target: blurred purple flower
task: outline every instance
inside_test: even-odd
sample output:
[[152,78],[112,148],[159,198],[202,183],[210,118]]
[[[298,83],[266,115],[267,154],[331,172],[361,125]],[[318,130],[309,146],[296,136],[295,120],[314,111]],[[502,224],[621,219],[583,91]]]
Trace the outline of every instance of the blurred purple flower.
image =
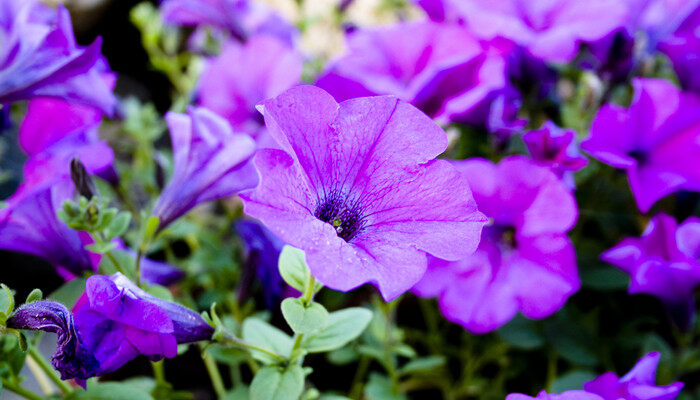
[[679,226],[673,217],[662,213],[653,217],[640,238],[627,238],[601,255],[601,259],[620,268],[631,276],[629,293],[645,293],[657,296],[667,304],[674,319],[681,327],[686,327],[694,313],[694,301],[693,292],[700,282],[700,219],[692,217]]
[[140,289],[119,272],[110,276],[94,275],[87,279],[85,292],[78,300],[73,310],[75,323],[81,336],[86,350],[95,357],[99,365],[98,375],[114,371],[140,354],[146,355],[153,360],[158,360],[164,357],[171,358],[177,354],[177,345],[210,339],[214,329],[197,313],[180,305],[157,298]]
[[86,379],[97,374],[99,367],[97,360],[84,347],[79,333],[76,329],[73,316],[63,304],[53,301],[44,300],[25,304],[16,309],[7,322],[8,327],[17,329],[40,330],[57,334],[57,346],[51,360],[54,368],[59,371],[63,380],[75,378],[82,380]]
[[426,253],[454,260],[467,256],[475,249],[485,218],[477,210],[466,182],[447,161],[433,159],[445,150],[448,137],[432,120],[410,105],[390,96],[352,99],[338,104],[327,92],[312,86],[299,86],[264,102],[262,108],[267,128],[283,150],[259,149],[254,162],[261,175],[261,184],[253,191],[242,194],[246,213],[261,220],[274,233],[287,243],[303,250],[312,273],[319,281],[333,289],[347,291],[369,282],[376,284],[385,299],[394,299],[420,279],[426,269]]
[[455,24],[439,24],[428,22],[409,22],[387,27],[358,30],[351,33],[348,38],[348,53],[330,64],[329,68],[318,80],[317,85],[332,94],[337,101],[358,97],[378,95],[394,95],[418,108],[441,123],[453,121],[482,125],[487,123],[491,102],[508,87],[506,53],[512,49],[512,45],[505,41],[482,43],[464,28]]
[[226,121],[209,110],[202,108],[188,107],[187,114],[167,113],[166,118],[170,131],[174,158],[174,171],[172,177],[155,204],[153,215],[160,218],[160,229],[162,229],[197,205],[209,201],[234,194],[241,190],[252,188],[256,186],[258,178],[253,166],[248,161],[255,151],[255,143],[251,137],[245,134],[234,133]]
[[611,104],[603,106],[598,113],[592,123],[590,135],[581,145],[582,149],[601,161],[618,168],[625,168],[638,208],[643,212],[647,212],[656,201],[680,189],[696,191],[700,190],[700,104],[700,98],[688,93],[683,93],[672,84],[663,80],[638,78],[633,81],[634,97],[631,106],[627,109]]
[[493,222],[484,228],[478,250],[472,255],[454,262],[431,258],[425,276],[412,290],[421,297],[438,297],[440,309],[447,319],[460,324],[472,333],[485,333],[496,329],[511,319],[519,311],[529,318],[544,318],[559,310],[579,286],[574,247],[566,234],[573,226],[577,218],[577,207],[572,194],[550,170],[539,166],[521,155],[506,158],[497,165],[482,159],[453,162],[472,189],[478,207]]
[[522,137],[530,153],[531,158],[540,165],[548,167],[571,188],[574,188],[573,173],[587,166],[588,160],[580,154],[575,138],[577,133],[572,129],[563,129],[559,127],[551,121],[546,121],[539,129],[526,132]]
[[210,27],[220,29],[230,33],[232,37],[240,41],[245,41],[255,34],[263,33],[271,35],[291,44],[297,34],[296,28],[265,5],[255,1],[245,0],[164,0],[161,4],[161,9],[164,20],[173,24],[196,27]]
[[421,0],[420,4],[434,20],[461,21],[471,29],[478,37],[488,40],[498,37],[507,38],[525,47],[537,58],[554,63],[566,63],[572,61],[583,44],[590,45],[606,40],[610,40],[615,34],[625,31],[629,20],[628,8],[624,3],[606,0],[546,0],[542,1],[510,0],[495,1],[489,0]]
[[275,96],[300,83],[303,67],[303,60],[300,54],[287,44],[267,35],[256,35],[244,44],[233,42],[226,43],[220,55],[207,61],[200,79],[197,95],[198,104],[211,110],[228,120],[235,131],[241,131],[254,136],[260,147],[276,147],[266,133],[261,116],[254,107],[262,101]]
[[[662,41],[659,45],[659,50],[666,54],[670,59],[681,84],[684,88],[696,92],[700,92],[700,79],[698,76],[697,71],[700,65],[700,1],[694,0],[684,6],[685,8],[681,14],[688,13],[677,25],[677,30]],[[693,10],[689,14],[687,10]],[[680,19],[676,16],[675,20]]]
[[684,385],[680,382],[676,382],[667,386],[655,386],[655,379],[656,371],[661,355],[657,352],[651,352],[638,361],[636,365],[624,376],[620,379],[614,372],[608,372],[591,381],[584,384],[584,388],[587,392],[594,393],[600,396],[605,400],[616,400],[620,399],[629,400],[672,400],[676,398]]
[[263,294],[267,307],[271,309],[277,306],[283,297],[285,291],[286,285],[282,279],[278,269],[278,262],[281,251],[284,246],[284,242],[267,229],[263,224],[253,220],[241,220],[235,223],[234,227],[236,231],[240,236],[243,242],[243,246],[246,260],[246,268],[250,268],[255,274],[262,285]]
[[566,391],[559,394],[554,393],[550,394],[543,390],[535,397],[534,397],[519,393],[515,393],[509,394],[506,398],[506,400],[531,400],[535,399],[540,400],[603,400],[598,395],[581,390],[576,390]]
[[112,115],[116,105],[116,100],[108,86],[102,79],[100,72],[105,68],[100,53],[100,38],[86,48],[79,47],[75,41],[68,12],[61,4],[56,11],[35,0],[6,0],[0,6],[0,104],[30,99],[36,97],[53,97],[98,108],[108,115]]

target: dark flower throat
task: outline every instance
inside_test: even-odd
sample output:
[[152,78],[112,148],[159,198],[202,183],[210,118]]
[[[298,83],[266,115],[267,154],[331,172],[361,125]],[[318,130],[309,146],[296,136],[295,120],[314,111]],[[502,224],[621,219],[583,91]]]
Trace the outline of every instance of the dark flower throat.
[[314,214],[316,218],[333,226],[338,236],[347,242],[349,242],[363,230],[365,223],[360,206],[356,202],[348,200],[347,195],[337,192],[332,192],[323,199],[320,200]]

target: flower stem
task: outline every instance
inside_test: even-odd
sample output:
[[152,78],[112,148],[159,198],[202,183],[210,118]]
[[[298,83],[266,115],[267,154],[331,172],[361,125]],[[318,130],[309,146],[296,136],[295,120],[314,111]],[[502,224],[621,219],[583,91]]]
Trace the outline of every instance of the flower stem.
[[12,392],[29,400],[44,400],[44,398],[18,385],[12,384],[3,380],[3,388],[4,388]]
[[157,384],[166,384],[167,382],[165,378],[165,374],[163,360],[155,362],[153,360],[151,363],[153,371],[153,374]]
[[204,351],[204,347],[200,345],[201,356],[210,377],[211,382],[213,387],[216,394],[219,399],[225,396],[226,392],[223,382],[223,380],[216,362],[211,355]]
[[142,285],[141,284],[141,268],[140,270],[141,261],[144,252],[142,247],[140,246],[139,246],[135,260],[135,268],[134,272],[135,276],[135,284],[138,286]]
[[48,377],[48,378],[52,380],[61,391],[63,394],[67,395],[73,391],[69,385],[66,382],[62,381],[56,372],[46,359],[40,354],[38,350],[33,344],[28,347],[28,354],[38,365]]

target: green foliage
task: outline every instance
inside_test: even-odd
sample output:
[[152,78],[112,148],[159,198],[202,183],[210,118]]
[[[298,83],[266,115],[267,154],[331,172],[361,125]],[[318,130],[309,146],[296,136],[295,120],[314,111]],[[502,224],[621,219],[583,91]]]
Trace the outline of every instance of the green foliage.
[[372,317],[372,312],[363,308],[349,308],[342,310],[330,313],[326,327],[315,333],[304,338],[303,347],[311,353],[320,352],[325,352],[337,349],[345,345],[359,336],[367,327]]
[[[293,345],[293,341],[291,337],[282,331],[260,319],[254,318],[249,318],[244,321],[242,328],[242,337],[244,341],[260,348],[268,350],[283,356],[284,357],[290,357]],[[279,361],[275,358],[271,357],[268,353],[256,350],[251,350],[252,356],[258,360],[266,364],[273,364]]]
[[281,307],[282,313],[285,319],[294,332],[300,334],[309,334],[318,331],[326,326],[329,318],[329,313],[323,306],[318,303],[312,302],[306,306],[301,299],[291,298],[287,298],[282,302]]
[[291,365],[285,368],[274,366],[267,366],[261,369],[255,376],[250,387],[250,400],[297,400],[301,396],[304,386],[304,373],[302,369],[299,365]]
[[[307,263],[306,265],[305,255],[303,251],[287,245],[282,250],[279,260],[279,272],[285,282],[292,287],[302,292],[304,292],[306,285],[310,278],[310,273]],[[314,293],[318,292],[322,286],[320,283],[316,283],[314,287]]]

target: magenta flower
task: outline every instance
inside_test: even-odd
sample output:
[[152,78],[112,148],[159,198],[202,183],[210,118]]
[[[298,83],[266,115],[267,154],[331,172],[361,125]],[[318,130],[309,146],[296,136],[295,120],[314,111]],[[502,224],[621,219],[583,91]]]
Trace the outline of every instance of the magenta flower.
[[546,121],[539,129],[526,132],[522,137],[530,153],[531,158],[540,165],[548,167],[567,183],[569,187],[574,188],[573,173],[587,166],[588,160],[580,154],[575,138],[576,134],[574,130],[560,128],[550,121]]
[[467,30],[460,26],[425,22],[410,22],[387,27],[359,30],[351,33],[348,38],[348,53],[331,64],[327,71],[319,78],[317,85],[330,93],[339,101],[362,96],[383,95],[394,95],[412,104],[442,123],[456,121],[480,125],[485,125],[488,118],[491,102],[509,86],[506,71],[506,54],[513,47],[506,42],[481,43]]
[[601,161],[618,168],[626,169],[631,189],[639,209],[646,213],[657,200],[678,190],[700,190],[700,162],[697,156],[700,152],[700,98],[688,93],[683,93],[669,82],[663,80],[638,78],[633,81],[635,92],[631,106],[627,109],[611,104],[603,106],[596,116],[592,123],[590,135],[581,145],[582,149]]
[[620,379],[614,372],[608,372],[584,384],[584,388],[587,392],[596,394],[600,396],[605,400],[616,400],[620,399],[629,400],[672,400],[676,398],[680,392],[683,386],[683,382],[676,382],[667,386],[655,386],[655,379],[656,370],[661,356],[658,352],[651,352],[639,360],[635,366],[624,376]]
[[531,400],[535,399],[540,400],[603,400],[598,395],[581,390],[576,390],[566,391],[560,394],[551,393],[551,394],[543,390],[535,397],[534,397],[519,393],[515,393],[509,394],[506,398],[506,400]]
[[198,104],[211,110],[228,120],[234,130],[248,133],[255,137],[261,147],[275,147],[265,132],[261,117],[255,106],[264,100],[275,96],[301,82],[303,60],[300,54],[287,44],[273,37],[265,35],[256,35],[244,44],[233,42],[226,43],[220,55],[207,61],[200,79],[197,93]]
[[267,7],[259,2],[247,0],[164,0],[161,5],[161,11],[165,21],[179,25],[197,27],[210,27],[220,29],[227,32],[233,37],[240,41],[244,41],[254,34],[263,33],[275,36],[290,44],[298,32],[293,26]]
[[663,27],[670,26],[678,28],[659,43],[659,50],[668,56],[679,79],[682,86],[695,92],[700,92],[700,77],[699,79],[696,72],[700,64],[700,35],[697,28],[700,27],[700,2],[693,0],[675,6],[680,11],[670,15]]
[[248,161],[255,151],[255,142],[246,134],[233,133],[228,123],[212,112],[203,108],[188,107],[187,114],[167,113],[166,118],[170,131],[174,157],[174,171],[172,177],[155,204],[153,215],[160,217],[160,230],[199,204],[235,194],[239,191],[255,187],[258,179],[253,167]]
[[347,291],[368,282],[376,284],[385,299],[394,299],[420,279],[426,268],[426,253],[453,260],[465,257],[475,249],[485,218],[477,210],[466,182],[447,161],[433,159],[446,149],[447,135],[429,118],[410,105],[390,96],[352,99],[338,104],[327,92],[312,86],[297,86],[262,104],[267,129],[284,150],[260,149],[254,160],[261,176],[261,184],[253,191],[242,194],[246,213],[259,219],[284,242],[303,250],[312,273],[319,281],[333,289]]
[[95,375],[100,375],[117,369],[140,354],[146,355],[153,360],[158,360],[164,357],[171,358],[177,354],[177,345],[210,339],[214,330],[199,314],[180,305],[154,297],[139,288],[119,272],[111,276],[94,275],[87,279],[85,292],[78,300],[73,310],[75,322],[86,350],[95,357],[100,367]]
[[627,238],[601,255],[602,260],[612,264],[631,275],[629,292],[650,294],[660,298],[668,305],[673,317],[679,318],[680,326],[686,326],[693,316],[694,304],[693,292],[700,282],[700,219],[692,217],[679,226],[673,217],[662,213],[652,218],[641,237],[637,238]]
[[96,375],[99,370],[99,364],[92,354],[86,350],[75,325],[73,316],[63,304],[53,301],[38,301],[31,303],[25,304],[16,309],[7,321],[7,327],[17,329],[39,330],[57,334],[57,346],[52,358],[52,365],[61,375],[61,379],[65,380],[75,378],[83,380]]
[[72,30],[70,18],[67,10],[60,5],[56,12],[36,0],[7,0],[0,5],[0,77],[0,104],[13,102],[38,97],[53,97],[98,108],[108,115],[112,114],[116,105],[116,100],[107,84],[103,81],[100,73],[104,68],[100,53],[100,43],[99,39],[85,49],[77,45]]
[[615,34],[625,31],[628,21],[628,8],[623,2],[599,0],[524,1],[518,0],[493,1],[489,0],[442,0],[442,6],[437,6],[434,1],[425,2],[430,12],[433,18],[457,18],[463,21],[478,37],[489,40],[498,37],[507,38],[525,47],[536,57],[548,62],[557,63],[566,63],[572,61],[583,44],[589,45],[612,39]]
[[539,166],[522,156],[510,156],[495,165],[489,161],[478,159],[453,162],[472,189],[478,208],[491,219],[491,224],[484,228],[478,250],[472,255],[454,262],[431,257],[425,277],[412,289],[420,297],[438,297],[439,307],[447,319],[460,324],[472,333],[485,333],[496,329],[514,317],[517,312],[536,319],[547,317],[562,307],[566,301],[580,286],[577,272],[574,248],[566,234],[573,226],[577,218],[577,208],[571,192],[549,169]]

